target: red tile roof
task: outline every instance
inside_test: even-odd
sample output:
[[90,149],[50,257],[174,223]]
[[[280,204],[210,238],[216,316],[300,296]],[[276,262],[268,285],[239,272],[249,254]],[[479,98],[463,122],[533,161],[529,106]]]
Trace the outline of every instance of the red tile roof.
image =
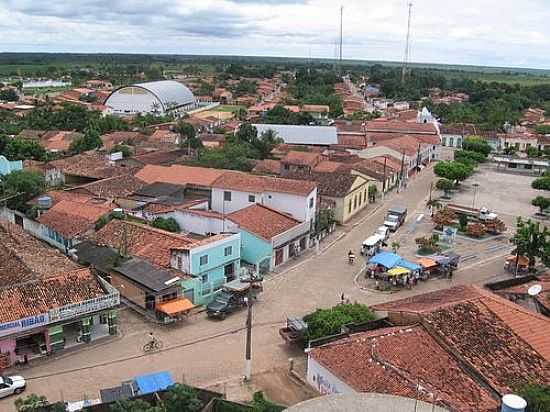
[[333,173],[339,171],[343,171],[343,170],[348,168],[348,166],[344,163],[333,161],[327,160],[323,160],[318,164],[314,167],[313,171],[317,173]]
[[419,313],[423,323],[444,340],[446,344],[475,370],[497,391],[502,394],[512,390],[517,384],[532,380],[546,382],[550,381],[550,319],[531,312],[526,309],[477,286],[459,286],[429,293],[384,304],[376,305],[372,309],[393,312]]
[[16,284],[50,276],[63,272],[74,271],[80,267],[65,256],[58,250],[47,246],[42,242],[23,230],[20,226],[12,224],[4,220],[0,220],[0,288]]
[[182,185],[189,184],[199,186],[210,187],[218,178],[224,174],[224,170],[178,165],[173,165],[169,167],[153,165],[147,165],[135,175],[139,179],[147,183],[160,182],[178,184]]
[[431,123],[413,123],[395,120],[377,119],[378,120],[367,121],[367,132],[392,132],[410,134],[438,134],[437,128]]
[[85,177],[96,179],[103,179],[115,176],[126,175],[136,170],[131,168],[121,166],[113,165],[104,153],[96,152],[88,152],[77,155],[53,161],[48,164],[60,169],[65,175],[69,175]]
[[98,281],[88,268],[84,268],[61,273],[46,278],[20,284],[13,285],[0,289],[0,323],[4,323],[46,313],[51,309],[88,300],[97,298],[106,294]]
[[110,212],[115,206],[109,207],[101,205],[95,205],[70,201],[68,200],[62,200],[40,216],[37,220],[42,224],[54,230],[67,239],[71,239],[82,234],[92,228],[99,219]]
[[226,171],[213,183],[212,187],[226,189],[231,189],[240,191],[257,193],[266,192],[276,192],[294,194],[305,196],[309,195],[317,186],[315,182],[310,181],[286,179],[266,176],[258,176],[241,172],[231,171]]
[[262,205],[255,204],[227,215],[228,218],[239,225],[243,229],[264,239],[270,241],[274,237],[283,233],[291,229],[300,224],[300,221],[293,218],[288,215]]
[[265,159],[257,162],[253,170],[253,172],[264,174],[279,175],[281,170],[281,163],[279,160],[269,159]]
[[290,150],[281,160],[281,162],[293,165],[306,166],[314,167],[316,165],[321,161],[321,154],[317,153],[298,151]]
[[96,197],[108,199],[113,199],[127,196],[144,187],[146,183],[138,179],[132,175],[122,175],[100,180],[73,188],[69,192],[78,190],[85,191]]
[[497,400],[493,399],[487,390],[464,372],[455,358],[441,347],[422,326],[414,326],[406,328],[388,328],[355,334],[348,337],[310,350],[309,355],[317,362],[354,389],[361,392],[385,393],[413,398],[418,394],[419,398],[428,401],[438,398],[438,404],[455,411],[467,412],[494,411],[499,404]]

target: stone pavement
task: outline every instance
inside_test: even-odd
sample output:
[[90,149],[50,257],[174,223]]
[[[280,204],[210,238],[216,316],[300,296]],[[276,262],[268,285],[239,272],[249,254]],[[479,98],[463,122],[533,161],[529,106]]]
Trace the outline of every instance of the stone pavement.
[[[93,346],[31,366],[21,372],[28,380],[27,394],[33,392],[45,395],[52,401],[63,399],[74,400],[98,397],[99,388],[114,386],[139,374],[168,370],[176,380],[184,379],[187,383],[200,386],[208,386],[226,381],[236,382],[242,374],[244,363],[244,336],[245,312],[236,313],[222,321],[208,320],[204,314],[193,316],[179,325],[163,327],[146,323],[136,314],[127,310],[121,313],[122,336],[102,345]],[[287,366],[288,358],[299,358],[304,356],[298,348],[285,345],[279,337],[278,330],[284,323],[287,316],[296,315],[301,316],[320,307],[330,307],[339,302],[341,292],[352,300],[367,304],[372,304],[447,287],[451,284],[446,280],[435,280],[392,296],[359,290],[353,280],[362,267],[357,263],[349,266],[346,253],[350,249],[358,250],[361,241],[382,224],[387,207],[397,204],[406,205],[410,211],[423,209],[433,176],[431,167],[410,182],[407,191],[392,195],[359,223],[345,228],[345,232],[337,242],[324,244],[321,255],[311,254],[266,279],[263,293],[254,307],[253,354],[253,370],[255,374]],[[458,270],[451,283],[482,283],[503,275],[502,261],[491,259],[476,264],[475,270]],[[150,329],[165,343],[163,352],[144,355],[141,350]],[[0,411],[13,410],[14,397],[0,400]]]

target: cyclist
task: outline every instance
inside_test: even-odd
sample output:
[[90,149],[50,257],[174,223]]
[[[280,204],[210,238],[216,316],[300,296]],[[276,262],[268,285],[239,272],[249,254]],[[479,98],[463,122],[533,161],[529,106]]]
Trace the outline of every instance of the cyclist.
[[158,341],[156,337],[154,336],[153,332],[149,332],[148,336],[149,338],[149,344],[152,346],[150,347],[155,347]]

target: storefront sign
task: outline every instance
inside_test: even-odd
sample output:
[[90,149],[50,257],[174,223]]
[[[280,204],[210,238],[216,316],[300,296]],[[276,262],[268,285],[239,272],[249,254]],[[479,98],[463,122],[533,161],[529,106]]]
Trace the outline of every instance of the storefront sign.
[[49,323],[49,318],[48,314],[41,314],[10,322],[0,324],[0,337],[16,333],[41,326],[43,326]]
[[117,292],[93,299],[72,304],[53,309],[49,311],[49,319],[50,323],[71,319],[90,313],[114,307],[120,303],[120,296]]

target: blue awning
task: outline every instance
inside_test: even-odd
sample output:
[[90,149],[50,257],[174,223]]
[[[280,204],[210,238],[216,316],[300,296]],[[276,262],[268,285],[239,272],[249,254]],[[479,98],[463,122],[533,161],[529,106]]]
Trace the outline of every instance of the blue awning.
[[398,263],[403,259],[399,255],[389,252],[381,252],[372,257],[368,262],[370,264],[377,264],[383,266],[388,269],[390,269],[398,265]]
[[174,384],[173,380],[168,372],[162,371],[164,372],[159,372],[135,377],[135,382],[138,388],[138,394],[144,394],[151,393],[163,390]]
[[399,266],[403,267],[412,271],[416,271],[421,269],[421,266],[415,263],[408,261],[404,259],[401,259],[397,266]]

